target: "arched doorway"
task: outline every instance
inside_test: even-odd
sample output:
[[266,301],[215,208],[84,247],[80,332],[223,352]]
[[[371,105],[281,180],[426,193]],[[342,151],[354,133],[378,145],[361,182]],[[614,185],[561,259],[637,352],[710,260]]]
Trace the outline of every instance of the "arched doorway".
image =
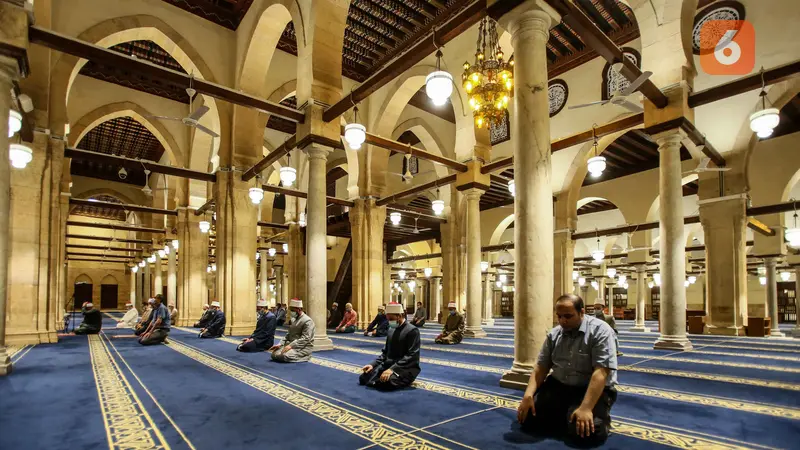
[[74,284],[73,295],[73,309],[79,310],[84,302],[92,302],[93,284],[91,278],[84,274],[77,276]]
[[118,282],[113,276],[109,274],[102,279],[100,288],[100,309],[118,309]]

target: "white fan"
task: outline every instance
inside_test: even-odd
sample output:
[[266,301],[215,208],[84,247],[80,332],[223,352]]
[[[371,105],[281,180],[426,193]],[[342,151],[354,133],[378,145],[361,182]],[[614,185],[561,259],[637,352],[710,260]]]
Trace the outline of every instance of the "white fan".
[[[401,174],[394,173],[388,172],[389,175],[397,176],[402,178],[403,183],[407,184],[411,183],[415,176],[415,175],[411,173],[409,169],[407,168],[405,173]],[[417,177],[430,173],[434,173],[434,170],[417,173]]]
[[653,73],[649,71],[645,71],[635,80],[624,89],[615,93],[611,99],[570,106],[568,109],[576,109],[596,105],[604,105],[610,103],[619,106],[621,106],[633,112],[638,113],[642,112],[643,108],[639,105],[628,100],[628,97],[636,91]]
[[193,78],[190,76],[190,85],[186,90],[189,97],[189,115],[185,117],[180,118],[161,116],[147,116],[150,118],[154,118],[166,120],[181,121],[187,126],[200,130],[213,137],[218,137],[219,135],[215,132],[198,123],[199,121],[209,110],[209,107],[204,105],[192,112],[192,105],[193,99],[197,91],[191,87]]
[[723,172],[731,170],[730,168],[726,167],[708,167],[710,162],[710,158],[702,158],[696,168],[689,171],[682,173],[685,175],[694,173],[709,172]]

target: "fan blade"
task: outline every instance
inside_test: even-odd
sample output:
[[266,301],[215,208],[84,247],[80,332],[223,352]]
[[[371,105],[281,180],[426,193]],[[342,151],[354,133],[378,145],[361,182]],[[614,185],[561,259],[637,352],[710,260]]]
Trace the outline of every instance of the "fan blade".
[[208,134],[213,137],[219,137],[219,135],[213,131],[200,124],[196,124],[194,127]]
[[209,111],[209,107],[204,105],[203,105],[190,114],[189,118],[195,120],[195,121],[199,121],[202,116]]
[[639,113],[644,111],[644,109],[640,106],[626,100],[615,104],[625,108],[635,113]]
[[171,117],[161,116],[143,116],[150,119],[174,120],[172,121],[181,121],[184,119],[180,118]]
[[648,80],[652,73],[651,71],[646,71],[642,73],[642,74],[620,93],[623,96],[627,96],[631,94],[637,90],[644,82]]
[[611,100],[602,100],[604,101],[599,101],[582,104],[570,106],[568,109],[576,109],[590,106],[597,105],[598,104],[603,105],[609,102]]
[[706,169],[708,166],[710,162],[710,158],[702,158],[697,167],[697,169]]

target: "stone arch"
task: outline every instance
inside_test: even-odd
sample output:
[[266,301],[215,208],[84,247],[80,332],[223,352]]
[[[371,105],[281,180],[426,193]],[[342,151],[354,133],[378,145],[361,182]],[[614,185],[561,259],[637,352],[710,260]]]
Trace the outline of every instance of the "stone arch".
[[297,88],[298,104],[302,104],[311,99],[328,104],[333,104],[342,97],[342,55],[341,50],[344,46],[344,36],[350,2],[331,0],[316,0],[312,1],[296,2],[302,25],[300,33],[296,32],[298,47],[298,70],[299,78]]
[[106,274],[101,281],[101,284],[108,284],[117,285],[119,284],[116,278],[111,274]]
[[[216,81],[211,70],[202,57],[189,41],[164,21],[154,16],[141,14],[113,18],[103,21],[81,32],[76,38],[104,47],[109,47],[121,43],[136,40],[146,40],[153,41],[166,51],[188,72],[201,79]],[[49,126],[54,135],[64,135],[65,125],[70,123],[67,112],[70,91],[73,81],[86,61],[67,54],[61,54],[53,68],[51,79],[49,114]],[[206,138],[204,133],[195,133],[193,148],[187,151],[188,160],[180,161],[180,164],[198,170],[205,171],[212,152],[206,153],[212,146],[219,147],[219,141]],[[211,108],[204,118],[204,125],[224,136],[228,134],[228,126],[225,121],[221,121],[219,109],[216,100],[209,96],[201,95],[204,104]]]
[[497,245],[501,244],[500,239],[504,233],[515,220],[515,215],[512,213],[505,218],[501,220],[493,232],[490,238],[489,245]]
[[[592,228],[606,228],[623,225],[630,222],[624,211],[617,202],[610,198],[615,196],[598,197],[600,196],[586,196],[580,198],[576,203],[576,210],[593,201],[600,200],[610,202],[617,208],[616,211],[621,217],[621,221],[611,221],[615,223],[604,223]],[[611,255],[613,246],[620,240],[625,238],[626,235],[616,235],[600,237],[601,247],[607,255]],[[597,239],[588,240],[576,241],[575,254],[589,254],[595,247]],[[581,219],[576,213],[576,229],[581,232],[588,232],[592,230],[582,228],[577,225],[581,224],[586,225],[586,218],[582,224]],[[603,211],[607,213],[612,211]]]
[[82,283],[93,284],[94,284],[92,279],[86,273],[82,273],[75,278],[74,284]]

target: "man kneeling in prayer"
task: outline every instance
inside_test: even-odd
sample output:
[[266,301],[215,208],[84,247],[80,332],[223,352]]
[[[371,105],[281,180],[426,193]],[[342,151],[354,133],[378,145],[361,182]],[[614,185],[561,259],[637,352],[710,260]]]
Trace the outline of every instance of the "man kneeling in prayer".
[[377,314],[372,322],[368,326],[367,330],[364,332],[364,336],[384,337],[388,334],[389,324],[388,320],[385,313],[385,308],[383,305],[379,305]]
[[269,348],[272,360],[280,362],[304,362],[309,360],[313,351],[315,332],[315,324],[308,315],[303,313],[303,304],[301,300],[297,299],[292,299],[289,304],[291,321],[289,325],[288,333],[284,339],[278,344]]
[[211,305],[214,315],[207,326],[201,330],[199,337],[202,338],[218,338],[223,336],[226,323],[226,318],[224,313],[220,308],[220,303],[217,301],[213,301]]
[[170,330],[171,319],[168,308],[163,303],[163,295],[157,294],[153,300],[153,311],[151,315],[151,319],[147,329],[141,336],[138,342],[142,345],[153,345],[165,342],[169,334]]
[[243,352],[261,352],[273,346],[274,342],[274,336],[276,328],[276,318],[274,314],[267,309],[269,303],[264,299],[257,300],[257,313],[258,317],[255,329],[251,336],[243,340],[243,342],[237,346],[237,350]]
[[386,308],[389,330],[384,348],[376,360],[362,368],[363,373],[359,376],[359,384],[375,388],[379,390],[393,390],[406,387],[412,384],[421,370],[419,365],[420,355],[420,333],[418,329],[406,320],[404,306],[398,303],[390,303]]
[[97,334],[101,331],[102,325],[102,315],[100,311],[94,307],[94,305],[90,302],[85,302],[82,306],[81,311],[84,317],[82,322],[77,329],[74,330],[74,334],[78,335]]
[[148,329],[152,318],[153,309],[153,305],[155,301],[153,298],[149,298],[146,303],[146,305],[140,318],[138,323],[134,326],[134,332],[136,336],[140,336],[145,333]]
[[214,311],[210,309],[208,304],[204,304],[202,308],[203,312],[199,321],[194,324],[192,328],[199,328],[201,329],[207,327],[214,315]]
[[116,324],[116,328],[134,328],[138,322],[139,318],[138,311],[134,307],[133,303],[126,303],[127,311],[121,320]]
[[439,344],[452,345],[460,343],[462,341],[465,328],[465,320],[463,316],[457,312],[456,304],[453,302],[448,303],[449,314],[442,329],[442,333],[435,338],[435,343]]
[[594,446],[602,444],[608,437],[611,423],[610,410],[616,399],[617,361],[613,330],[605,321],[584,314],[584,302],[579,296],[568,294],[558,298],[555,309],[559,324],[548,333],[518,410],[518,419],[524,430],[539,434],[552,434],[566,438],[572,444]]

